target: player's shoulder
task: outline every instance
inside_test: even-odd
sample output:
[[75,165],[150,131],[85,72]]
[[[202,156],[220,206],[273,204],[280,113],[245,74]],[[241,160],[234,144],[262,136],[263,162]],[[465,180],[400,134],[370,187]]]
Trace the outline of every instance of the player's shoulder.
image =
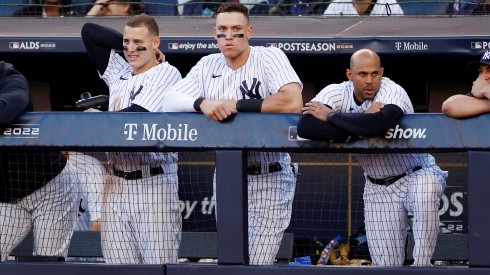
[[352,89],[350,87],[349,85],[350,81],[345,81],[343,82],[330,84],[324,87],[315,97],[316,100],[324,101],[335,97],[341,96],[345,93]]
[[225,59],[222,53],[214,53],[201,57],[201,59],[197,62],[196,66],[198,67],[202,67],[207,68],[217,66],[217,65],[226,63]]
[[273,55],[285,55],[284,51],[281,49],[277,47],[273,46],[266,47],[264,46],[251,46],[251,52],[254,54]]
[[167,61],[162,63],[161,63],[157,66],[160,66],[162,70],[168,70],[174,72],[176,71],[180,73],[178,69]]
[[348,91],[351,89],[352,83],[351,81],[343,81],[345,82],[337,83],[333,83],[328,85],[321,90],[320,93],[338,93],[340,94]]
[[202,57],[200,60],[203,61],[203,60],[209,62],[213,61],[216,62],[220,62],[224,60],[224,57],[222,53],[213,53]]
[[387,77],[383,77],[381,83],[382,88],[391,90],[395,90],[395,91],[404,93],[406,92],[404,88],[400,85],[394,81]]
[[177,76],[181,78],[181,74],[179,70],[174,66],[172,65],[167,61],[162,63],[161,63],[156,66],[148,71],[147,72],[150,76],[164,75],[168,77]]

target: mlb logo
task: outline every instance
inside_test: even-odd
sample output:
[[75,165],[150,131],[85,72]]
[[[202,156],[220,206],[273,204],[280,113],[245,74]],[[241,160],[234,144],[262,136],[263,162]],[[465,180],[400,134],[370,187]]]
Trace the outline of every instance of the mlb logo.
[[168,46],[169,49],[172,50],[178,50],[179,48],[179,43],[169,43]]
[[483,42],[471,42],[471,48],[474,49],[481,49],[483,48],[482,43]]
[[19,49],[20,47],[20,42],[9,42],[9,48],[12,49]]
[[278,47],[277,43],[267,43],[266,46],[269,47],[276,47],[277,48]]

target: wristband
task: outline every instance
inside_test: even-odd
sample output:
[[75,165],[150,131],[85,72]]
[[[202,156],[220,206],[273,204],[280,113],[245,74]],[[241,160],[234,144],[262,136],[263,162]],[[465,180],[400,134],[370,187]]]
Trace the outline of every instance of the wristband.
[[193,105],[193,107],[197,112],[201,112],[201,110],[200,106],[202,102],[203,102],[205,98],[201,97],[200,97],[196,99]]
[[261,109],[264,99],[241,99],[237,101],[236,106],[237,111],[242,112],[261,112]]

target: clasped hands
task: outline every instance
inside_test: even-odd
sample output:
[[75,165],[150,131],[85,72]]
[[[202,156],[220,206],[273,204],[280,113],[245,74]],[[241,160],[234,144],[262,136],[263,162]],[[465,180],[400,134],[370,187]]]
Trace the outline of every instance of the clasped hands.
[[205,99],[200,106],[202,112],[209,118],[216,121],[222,121],[226,119],[232,115],[238,112],[236,108],[237,100],[229,99],[225,99],[215,100]]

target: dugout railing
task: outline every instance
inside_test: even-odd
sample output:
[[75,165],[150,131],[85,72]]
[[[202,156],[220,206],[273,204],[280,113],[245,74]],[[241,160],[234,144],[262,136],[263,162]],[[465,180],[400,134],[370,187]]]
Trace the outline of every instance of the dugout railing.
[[[490,231],[485,210],[490,187],[486,182],[488,161],[490,157],[490,131],[484,129],[490,118],[487,114],[466,120],[451,119],[441,114],[422,114],[406,115],[390,132],[389,138],[368,139],[346,144],[310,141],[298,138],[295,129],[300,115],[292,114],[240,114],[225,122],[214,122],[199,114],[177,113],[154,113],[150,114],[49,112],[45,113],[27,113],[18,118],[16,123],[3,129],[3,134],[0,138],[0,150],[8,148],[25,148],[36,150],[48,147],[62,150],[98,151],[216,151],[217,200],[221,204],[216,219],[228,221],[217,224],[217,264],[124,265],[61,263],[20,263],[10,262],[0,263],[0,274],[7,274],[107,274],[116,272],[122,274],[251,274],[322,274],[326,272],[335,272],[339,274],[356,274],[360,273],[387,274],[398,272],[414,274],[445,273],[487,274],[490,270]],[[455,267],[450,266],[382,268],[359,266],[296,266],[290,265],[256,266],[248,265],[248,255],[246,197],[246,150],[285,151],[294,153],[419,152],[465,152],[467,156],[468,208],[468,265]]]

